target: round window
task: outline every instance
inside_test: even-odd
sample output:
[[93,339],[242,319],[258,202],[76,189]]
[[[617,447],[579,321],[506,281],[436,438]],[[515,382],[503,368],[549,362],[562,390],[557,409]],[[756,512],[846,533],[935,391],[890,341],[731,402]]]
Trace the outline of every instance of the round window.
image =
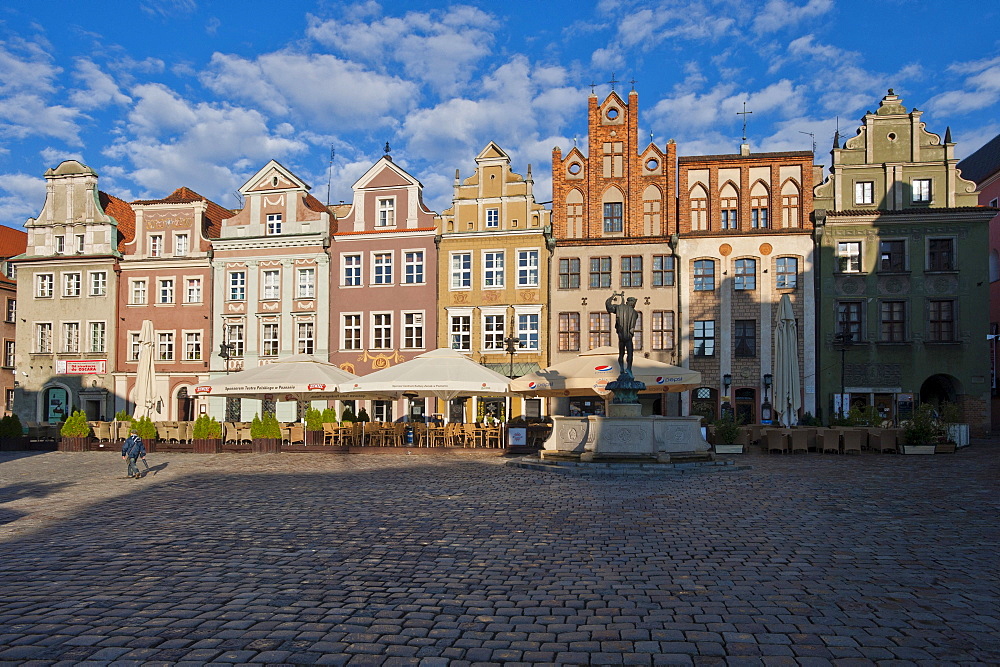
[[646,169],[650,171],[656,170],[659,166],[658,160],[654,158],[650,158],[646,163]]
[[616,119],[619,115],[619,110],[616,108],[609,108],[606,113],[607,118],[612,120]]
[[568,172],[573,175],[577,175],[581,172],[582,168],[581,163],[575,162],[568,166]]
[[894,133],[890,132],[887,136],[889,140],[894,142],[898,136]]

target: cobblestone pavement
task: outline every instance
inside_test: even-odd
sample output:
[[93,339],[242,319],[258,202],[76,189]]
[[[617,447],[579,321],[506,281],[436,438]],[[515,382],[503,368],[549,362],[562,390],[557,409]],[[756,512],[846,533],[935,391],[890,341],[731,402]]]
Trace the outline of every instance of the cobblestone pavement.
[[522,663],[803,665],[1000,663],[1000,610],[997,575],[1000,443],[934,456],[745,456],[743,470],[698,475],[566,475],[512,467],[495,454],[216,455],[150,454],[153,471],[141,480],[128,479],[116,453],[0,453],[0,660],[9,663],[189,663],[452,664]]

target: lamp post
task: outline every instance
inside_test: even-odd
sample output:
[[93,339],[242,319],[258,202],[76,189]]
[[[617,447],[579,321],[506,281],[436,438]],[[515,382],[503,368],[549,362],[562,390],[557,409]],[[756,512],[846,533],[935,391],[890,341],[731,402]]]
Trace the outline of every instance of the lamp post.
[[772,413],[772,407],[769,398],[769,391],[773,384],[773,375],[769,373],[763,375],[764,399],[761,408],[761,423],[767,424],[771,424],[773,420]]
[[220,345],[219,356],[224,360],[227,376],[230,372],[230,360],[235,354],[235,345],[228,342],[222,342]]
[[513,378],[515,377],[513,371],[514,356],[519,348],[524,346],[520,340],[516,335],[514,329],[514,320],[511,316],[509,332],[511,333],[503,339],[505,351],[510,357],[508,377]]
[[[227,339],[219,344],[219,356],[224,360],[225,364],[226,374],[230,374],[230,360],[236,356],[236,345],[228,340],[228,328],[226,328],[224,337]],[[241,404],[240,399],[232,396],[227,396],[225,407],[225,421],[235,422],[240,420]]]
[[728,373],[723,375],[723,381],[724,393],[722,406],[722,416],[725,417],[732,413],[732,405],[730,401],[730,390],[732,383],[732,375]]
[[841,388],[840,397],[840,410],[838,416],[842,418],[846,413],[845,398],[846,360],[846,352],[853,344],[853,335],[850,331],[842,330],[835,334],[833,340],[833,345],[835,349],[841,352],[841,375],[840,382]]

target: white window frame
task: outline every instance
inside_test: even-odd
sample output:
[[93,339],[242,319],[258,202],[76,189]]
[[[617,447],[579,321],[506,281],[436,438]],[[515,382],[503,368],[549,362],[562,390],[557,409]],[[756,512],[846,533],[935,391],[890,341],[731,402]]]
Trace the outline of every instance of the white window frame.
[[76,253],[83,254],[85,250],[85,234],[75,234],[76,246]]
[[183,331],[184,344],[183,357],[183,361],[201,361],[203,356],[202,335],[202,331]]
[[107,271],[91,271],[89,274],[89,295],[95,297],[106,296],[107,292]]
[[62,352],[70,354],[79,354],[81,350],[80,345],[80,321],[62,321]]
[[396,196],[376,196],[376,218],[375,227],[392,227],[396,226],[395,212]]
[[316,349],[315,322],[310,319],[305,320],[300,320],[295,323],[296,327],[296,354],[314,354]]
[[403,328],[403,337],[401,343],[401,349],[425,349],[425,329],[426,315],[425,311],[401,311],[401,320]]
[[[276,322],[262,322],[260,327],[261,337],[261,342],[260,349],[262,357],[275,358],[279,356],[280,350],[280,324]],[[273,332],[273,336],[269,334]]]
[[[472,254],[469,250],[468,251],[452,252],[449,255],[449,287],[450,291],[464,291],[471,290],[472,282]],[[463,257],[468,263],[467,267],[462,265]]]
[[223,339],[230,344],[231,358],[243,358],[245,351],[245,321],[231,321],[223,324]]
[[138,360],[140,352],[140,345],[139,341],[141,333],[137,331],[128,332],[129,355],[128,360],[134,362]]
[[79,272],[66,272],[62,274],[63,282],[63,287],[62,296],[71,298],[82,296],[82,274]]
[[202,303],[202,277],[187,277],[185,280],[185,303]]
[[296,272],[296,292],[297,298],[304,299],[311,299],[316,297],[316,267],[299,267]]
[[53,322],[36,322],[35,327],[35,349],[36,353],[44,354],[48,354],[52,353]]
[[[348,313],[341,313],[341,332],[340,349],[345,351],[364,350],[363,323],[362,324],[363,312],[350,312]],[[356,339],[357,347],[347,347],[348,342],[353,342],[355,336],[349,336],[348,333],[356,333]],[[348,318],[350,318],[350,325]]]
[[237,270],[229,271],[227,278],[227,301],[243,302],[247,300],[247,270]]
[[371,280],[370,285],[375,286],[388,286],[393,285],[393,268],[394,253],[391,251],[371,251]]
[[403,284],[418,285],[425,284],[426,280],[425,265],[425,251],[422,249],[405,249],[401,251],[404,259],[404,265]]
[[472,342],[473,328],[472,324],[473,308],[448,308],[448,343],[447,347],[451,349],[466,352],[472,352]]
[[176,358],[176,340],[175,331],[172,330],[168,331],[155,331],[156,344],[155,359],[161,362],[173,362]]
[[500,209],[497,207],[490,207],[485,210],[486,216],[486,229],[500,229]]
[[148,305],[148,279],[130,279],[129,296],[129,305]]
[[175,282],[173,278],[166,278],[158,280],[158,285],[157,304],[171,304],[175,303]]
[[280,213],[272,213],[266,214],[265,227],[265,235],[270,236],[282,234],[282,229],[283,215]]
[[911,203],[931,203],[933,194],[932,185],[932,178],[914,178],[911,182]]
[[88,339],[89,351],[92,353],[104,353],[107,349],[107,323],[104,321],[89,321],[88,326],[89,334]]
[[856,181],[854,184],[854,204],[859,205],[870,205],[874,204],[874,181]]
[[8,339],[4,341],[4,353],[3,366],[6,368],[13,368],[16,364],[16,341]]
[[487,290],[504,289],[505,284],[506,259],[504,250],[492,249],[482,251],[482,289]]
[[151,234],[149,237],[149,257],[161,257],[163,253],[163,234]]
[[54,294],[54,283],[55,275],[52,273],[40,273],[36,275],[36,281],[35,298],[52,298]]
[[54,235],[54,253],[61,255],[66,254],[65,235]]
[[280,300],[281,294],[281,273],[280,269],[270,269],[262,269],[262,300]]
[[540,278],[540,251],[536,248],[529,249],[519,249],[516,251],[517,255],[517,287],[538,287]]
[[838,241],[836,250],[837,264],[837,269],[839,273],[860,273],[862,269],[862,255],[863,249],[861,241]]
[[541,349],[542,341],[542,306],[537,305],[514,306],[515,326],[515,334],[518,339],[518,350],[530,353],[536,353]]
[[504,349],[504,339],[507,334],[506,330],[508,317],[508,310],[506,306],[498,307],[480,307],[481,331],[481,347],[484,352],[493,353],[502,353]]
[[382,311],[370,313],[371,350],[389,350],[393,349],[393,311]]
[[363,286],[363,253],[345,253],[341,255],[341,264],[342,270],[341,281],[341,285],[345,287],[359,287]]

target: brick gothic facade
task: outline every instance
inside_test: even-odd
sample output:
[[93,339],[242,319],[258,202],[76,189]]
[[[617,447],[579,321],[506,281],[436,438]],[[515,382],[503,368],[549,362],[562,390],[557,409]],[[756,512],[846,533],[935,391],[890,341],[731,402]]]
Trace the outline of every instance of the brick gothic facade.
[[[651,143],[640,150],[638,131],[638,93],[630,91],[627,103],[613,90],[601,103],[593,93],[588,100],[588,154],[575,147],[564,156],[559,148],[553,149],[553,233],[556,243],[553,257],[550,319],[551,343],[550,363],[557,363],[589,349],[617,344],[613,339],[613,317],[605,310],[605,300],[615,291],[624,291],[627,297],[636,297],[641,320],[635,339],[636,354],[668,363],[677,363],[674,261],[670,240],[676,215],[676,146],[670,141],[663,150]],[[644,413],[678,412],[679,405],[658,395],[643,395]],[[557,405],[554,411],[564,414],[569,405]]]

